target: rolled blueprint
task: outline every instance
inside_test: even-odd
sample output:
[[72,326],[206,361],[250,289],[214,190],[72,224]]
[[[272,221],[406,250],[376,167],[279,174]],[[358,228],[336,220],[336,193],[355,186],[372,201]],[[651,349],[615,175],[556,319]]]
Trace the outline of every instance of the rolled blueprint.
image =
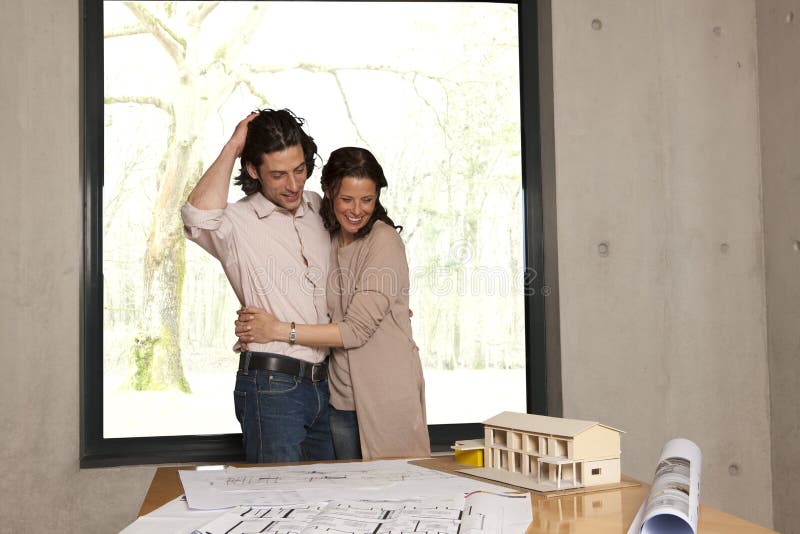
[[696,444],[689,440],[679,438],[668,441],[662,450],[655,473],[651,490],[641,506],[629,529],[627,534],[697,534],[702,455]]

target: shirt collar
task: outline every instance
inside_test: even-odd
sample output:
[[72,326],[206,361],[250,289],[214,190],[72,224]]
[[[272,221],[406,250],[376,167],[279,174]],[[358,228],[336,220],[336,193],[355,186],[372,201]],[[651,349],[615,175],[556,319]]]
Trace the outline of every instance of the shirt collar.
[[[251,195],[249,200],[259,218],[263,218],[267,217],[276,211],[287,213],[283,208],[281,208],[265,197],[260,191]],[[302,194],[302,201],[294,213],[294,217],[301,217],[304,215],[306,206],[309,210],[314,211],[312,202],[307,198],[305,190]]]

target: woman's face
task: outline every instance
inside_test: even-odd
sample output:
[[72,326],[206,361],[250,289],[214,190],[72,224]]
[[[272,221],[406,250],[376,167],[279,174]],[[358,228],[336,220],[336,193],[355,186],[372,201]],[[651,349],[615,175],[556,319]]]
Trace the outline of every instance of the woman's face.
[[377,199],[377,192],[375,183],[369,178],[344,177],[342,181],[333,203],[334,214],[341,227],[340,233],[343,244],[348,244],[353,241],[357,232],[367,224],[375,208]]

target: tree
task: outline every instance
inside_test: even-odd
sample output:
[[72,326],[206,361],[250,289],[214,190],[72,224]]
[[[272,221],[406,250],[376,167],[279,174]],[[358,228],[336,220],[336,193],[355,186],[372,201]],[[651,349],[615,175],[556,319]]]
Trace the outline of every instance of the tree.
[[180,347],[180,311],[185,265],[185,246],[179,212],[192,178],[198,177],[203,168],[195,139],[216,107],[200,103],[224,101],[243,80],[243,73],[236,71],[238,54],[248,38],[259,26],[264,10],[262,5],[253,6],[250,16],[243,18],[240,27],[233,29],[227,39],[217,47],[213,57],[203,57],[196,48],[199,42],[198,35],[203,22],[218,6],[218,2],[195,4],[175,2],[156,4],[164,10],[160,19],[141,2],[124,2],[137,21],[137,25],[111,30],[105,34],[106,39],[147,33],[155,39],[174,64],[174,70],[164,74],[175,77],[176,97],[169,103],[153,95],[111,95],[106,97],[106,104],[135,103],[156,107],[167,114],[170,134],[161,163],[143,267],[144,289],[142,310],[138,318],[139,330],[133,351],[135,371],[129,385],[137,390],[174,388],[188,392],[190,388],[183,371]]
[[[179,209],[204,167],[197,137],[212,115],[218,112],[236,90],[242,88],[259,100],[259,107],[269,106],[269,97],[252,81],[261,75],[286,71],[286,67],[267,64],[247,64],[240,59],[242,50],[262,25],[267,9],[262,3],[253,4],[246,15],[238,18],[239,25],[214,34],[214,47],[207,47],[209,35],[201,33],[203,25],[219,7],[219,2],[194,3],[172,2],[147,3],[123,2],[136,23],[109,29],[105,35],[106,41],[136,36],[153,40],[170,60],[171,68],[163,74],[175,89],[174,97],[167,101],[156,94],[111,94],[106,97],[106,105],[130,104],[155,108],[165,115],[168,134],[157,176],[142,268],[142,299],[137,316],[137,330],[131,351],[135,371],[127,385],[137,390],[176,389],[187,392],[191,389],[184,375],[180,345],[182,292],[186,266],[186,252]],[[400,68],[379,64],[319,64],[303,61],[289,68],[333,80],[356,140],[366,146],[370,145],[361,129],[343,80],[347,73],[355,71],[390,74],[416,89],[420,80],[437,85],[444,91],[454,86],[449,80],[411,68]],[[422,94],[418,93],[422,107],[431,107]]]

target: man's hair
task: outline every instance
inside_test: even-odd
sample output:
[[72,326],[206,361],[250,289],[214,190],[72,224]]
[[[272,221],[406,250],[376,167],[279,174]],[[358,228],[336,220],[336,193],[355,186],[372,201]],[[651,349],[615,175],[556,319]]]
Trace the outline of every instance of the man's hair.
[[293,146],[300,145],[303,151],[308,177],[313,173],[317,151],[317,147],[313,139],[301,128],[306,122],[287,109],[278,110],[268,109],[258,110],[258,116],[249,123],[246,139],[240,158],[241,166],[240,173],[235,179],[234,184],[239,185],[247,196],[262,190],[260,181],[252,178],[247,171],[247,163],[251,163],[257,170],[263,162],[263,155],[273,152],[281,151]]
[[333,151],[322,170],[321,183],[324,194],[321,205],[320,212],[325,227],[332,237],[340,229],[340,225],[334,213],[333,202],[340,189],[342,181],[345,177],[370,179],[376,185],[376,197],[375,208],[368,222],[356,233],[355,237],[359,238],[368,234],[377,220],[381,220],[401,232],[402,226],[395,225],[380,201],[380,189],[388,186],[382,167],[371,152],[365,149],[356,147],[343,147]]

